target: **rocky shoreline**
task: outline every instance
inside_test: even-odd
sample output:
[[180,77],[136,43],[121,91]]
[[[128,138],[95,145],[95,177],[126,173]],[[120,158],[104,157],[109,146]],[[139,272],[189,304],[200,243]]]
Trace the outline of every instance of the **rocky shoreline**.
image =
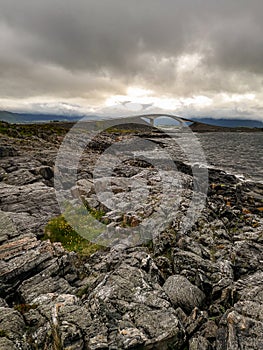
[[[215,169],[209,169],[209,186],[205,207],[195,225],[184,234],[179,233],[180,215],[176,215],[167,229],[152,235],[152,240],[138,246],[115,245],[84,257],[64,249],[61,243],[52,243],[48,240],[43,240],[44,230],[49,220],[60,214],[53,185],[55,158],[61,142],[67,130],[60,126],[52,126],[52,131],[40,126],[32,131],[29,126],[15,131],[6,124],[1,126],[0,167],[0,267],[0,349],[65,349],[69,350],[122,349],[241,350],[263,349],[263,273],[262,269],[263,217],[263,185],[240,180],[234,176]],[[96,198],[92,176],[93,166],[98,156],[116,140],[128,136],[114,130],[107,134],[101,135],[86,151],[78,183],[79,190],[83,196],[95,209],[104,211],[103,220],[112,228],[138,225],[140,217],[150,215],[154,201],[160,193],[160,181],[154,169],[145,162],[137,160],[123,164],[116,169],[112,183],[113,190],[123,208],[125,193],[129,179],[146,180],[151,196],[146,209],[139,206],[125,215],[120,215],[117,209],[109,212]],[[192,190],[192,172],[188,164],[175,161],[183,183],[182,199],[178,213],[186,210]],[[144,137],[150,139],[157,136],[145,133]],[[138,188],[138,196],[143,195]]]

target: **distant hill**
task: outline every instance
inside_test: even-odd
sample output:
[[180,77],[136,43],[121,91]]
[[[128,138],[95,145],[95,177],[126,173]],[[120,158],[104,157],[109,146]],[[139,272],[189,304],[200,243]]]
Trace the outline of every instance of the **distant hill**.
[[253,127],[248,127],[240,126],[232,127],[220,126],[203,123],[196,121],[189,125],[189,126],[192,131],[195,132],[201,133],[206,132],[256,132],[263,131],[263,128]]
[[229,119],[223,118],[219,119],[207,118],[198,118],[192,117],[194,118],[189,118],[191,119],[198,122],[210,125],[218,126],[223,127],[230,127],[234,128],[238,127],[257,128],[263,128],[263,122],[255,120],[243,119]]
[[0,120],[3,121],[11,123],[15,123],[16,121],[19,117],[19,115],[17,115],[17,114],[5,111],[0,111]]
[[60,115],[44,114],[40,114],[18,113],[14,113],[6,111],[0,111],[0,121],[4,121],[10,123],[15,123],[19,124],[28,123],[41,123],[53,121],[76,121],[82,118],[84,116],[70,116]]

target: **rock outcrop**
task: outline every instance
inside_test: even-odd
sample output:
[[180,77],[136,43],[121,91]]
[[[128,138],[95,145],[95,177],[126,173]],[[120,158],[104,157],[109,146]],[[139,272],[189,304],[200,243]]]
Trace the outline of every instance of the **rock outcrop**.
[[[263,185],[250,182],[240,182],[236,177],[214,169],[209,170],[209,188],[205,207],[196,223],[185,233],[180,232],[180,213],[186,212],[192,192],[192,175],[188,164],[177,163],[183,189],[179,189],[181,198],[177,213],[167,213],[168,227],[160,231],[153,225],[148,239],[134,246],[119,242],[107,249],[99,250],[91,256],[80,257],[77,253],[66,251],[60,243],[52,243],[48,240],[42,240],[44,229],[49,220],[60,213],[53,186],[54,166],[58,143],[44,142],[39,131],[37,138],[32,137],[4,136],[0,152],[0,349],[10,350],[57,349],[75,350],[116,349],[135,349],[246,350],[263,348],[263,284],[262,260],[263,226],[262,209]],[[91,144],[84,157],[76,186],[70,189],[72,194],[88,202],[94,211],[104,212],[100,219],[109,227],[108,236],[113,228],[122,230],[128,227],[137,227],[143,219],[151,215],[161,195],[160,177],[147,162],[139,161],[125,162],[116,167],[110,181],[116,201],[115,209],[109,211],[105,204],[110,197],[106,189],[100,193],[104,204],[97,198],[91,174],[96,159],[101,152],[110,145],[115,136],[108,136]],[[137,205],[123,215],[122,210],[128,207],[129,180],[132,182],[135,195],[146,199],[146,206]],[[101,177],[100,188],[107,187],[108,179]],[[146,183],[147,199],[140,185]]]

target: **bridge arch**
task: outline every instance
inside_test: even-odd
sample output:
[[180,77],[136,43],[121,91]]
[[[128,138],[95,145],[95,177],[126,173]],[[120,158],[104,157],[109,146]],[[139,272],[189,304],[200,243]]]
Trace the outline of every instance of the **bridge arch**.
[[139,119],[142,120],[148,119],[149,120],[151,125],[154,126],[154,121],[159,118],[161,117],[165,117],[173,119],[179,123],[181,127],[185,125],[183,124],[186,122],[194,122],[190,119],[186,118],[176,115],[169,114],[163,113],[152,113],[150,114],[143,114],[132,116],[118,118],[118,120],[121,119],[125,119],[127,120],[137,122],[135,121]]

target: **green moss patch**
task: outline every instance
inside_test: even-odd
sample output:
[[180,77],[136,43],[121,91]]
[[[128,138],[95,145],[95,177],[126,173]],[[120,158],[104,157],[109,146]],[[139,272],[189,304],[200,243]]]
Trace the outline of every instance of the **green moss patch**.
[[70,226],[66,220],[63,215],[57,217],[50,220],[45,229],[44,239],[50,239],[51,242],[60,242],[65,249],[69,251],[73,251],[83,256],[88,256],[92,254],[98,250],[103,249],[103,247],[99,245],[93,243],[83,237],[79,234]]

